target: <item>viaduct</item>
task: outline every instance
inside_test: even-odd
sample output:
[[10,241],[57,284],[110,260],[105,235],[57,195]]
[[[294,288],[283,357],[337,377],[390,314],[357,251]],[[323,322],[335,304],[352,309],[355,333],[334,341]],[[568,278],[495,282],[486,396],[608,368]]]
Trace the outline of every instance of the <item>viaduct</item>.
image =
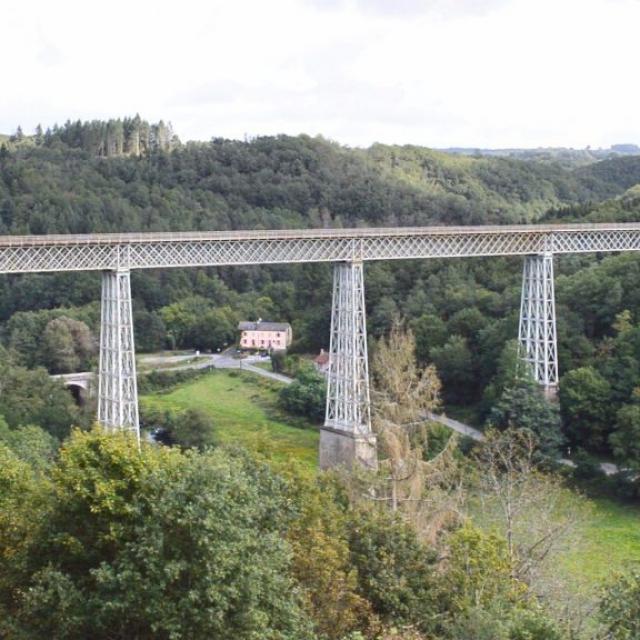
[[340,464],[376,465],[375,437],[371,430],[363,266],[364,261],[435,258],[523,256],[524,262],[519,330],[520,354],[545,392],[553,394],[558,382],[558,370],[554,295],[553,258],[554,254],[631,251],[640,251],[640,223],[621,224],[375,228],[329,230],[244,231],[21,236],[0,236],[0,274],[102,270],[102,293],[98,395],[98,419],[107,429],[131,431],[140,439],[130,280],[130,271],[134,269],[323,262],[334,263],[328,386],[326,415],[320,441],[320,466],[324,468]]

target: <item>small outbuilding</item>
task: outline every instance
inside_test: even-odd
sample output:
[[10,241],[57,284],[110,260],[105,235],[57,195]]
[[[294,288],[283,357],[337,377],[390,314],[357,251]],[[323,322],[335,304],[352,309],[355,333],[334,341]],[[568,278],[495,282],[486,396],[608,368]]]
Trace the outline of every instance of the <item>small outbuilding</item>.
[[328,353],[323,349],[321,349],[319,354],[314,358],[314,365],[317,371],[322,374],[327,375],[329,367],[329,362],[330,358]]
[[286,350],[292,342],[292,329],[289,323],[270,322],[259,319],[256,321],[239,321],[238,328],[240,335],[239,345],[241,349],[250,350]]

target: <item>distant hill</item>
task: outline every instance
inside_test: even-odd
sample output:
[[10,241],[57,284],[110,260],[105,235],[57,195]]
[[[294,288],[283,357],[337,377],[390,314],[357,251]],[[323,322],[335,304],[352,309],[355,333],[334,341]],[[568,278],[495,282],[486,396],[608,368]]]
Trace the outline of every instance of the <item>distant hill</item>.
[[590,164],[605,159],[609,159],[621,156],[640,155],[640,146],[633,144],[616,144],[607,149],[600,148],[596,149],[588,148],[583,149],[543,147],[536,148],[479,149],[475,148],[454,147],[441,150],[447,153],[470,156],[506,157],[541,162],[553,162],[569,168]]
[[640,156],[619,156],[575,168],[511,157],[458,155],[416,146],[374,145],[367,149],[351,149],[318,137],[300,136],[259,137],[249,141],[215,139],[210,142],[180,143],[168,124],[150,124],[137,117],[99,122],[70,122],[30,136],[19,136],[0,148],[0,233],[51,233],[156,230],[268,228],[326,226],[520,223],[540,220],[548,211],[599,202],[622,195],[628,188],[640,182]]

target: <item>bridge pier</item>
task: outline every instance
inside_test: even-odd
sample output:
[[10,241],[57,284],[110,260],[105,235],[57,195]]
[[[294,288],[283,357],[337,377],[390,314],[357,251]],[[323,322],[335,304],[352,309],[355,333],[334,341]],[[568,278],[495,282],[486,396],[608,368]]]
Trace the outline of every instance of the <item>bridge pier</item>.
[[547,397],[554,398],[557,392],[558,378],[558,369],[556,323],[554,292],[553,254],[548,252],[538,255],[526,256],[524,261],[519,332],[519,357],[530,367],[535,380],[542,386]]
[[327,382],[326,421],[321,429],[319,459],[320,467],[324,469],[340,465],[351,467],[358,463],[369,468],[377,468],[376,438],[371,429],[365,301],[364,296],[363,265],[360,261],[335,263],[334,267],[329,366]]
[[102,287],[98,406],[98,421],[110,430],[125,430],[133,433],[140,442],[137,386],[130,283],[129,270],[104,271],[102,275]]

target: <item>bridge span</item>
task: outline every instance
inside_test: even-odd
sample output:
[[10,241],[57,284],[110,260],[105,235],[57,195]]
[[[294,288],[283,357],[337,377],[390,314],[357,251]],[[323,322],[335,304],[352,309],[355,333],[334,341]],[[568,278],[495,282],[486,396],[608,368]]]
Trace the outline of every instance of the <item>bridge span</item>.
[[621,224],[595,224],[423,227],[196,232],[180,232],[25,236],[0,236],[0,273],[15,273],[240,265],[469,257],[597,252],[640,250],[640,223]]
[[554,254],[632,251],[640,251],[640,223],[605,224],[324,229],[21,236],[0,236],[0,274],[98,270],[103,272],[98,393],[98,420],[110,429],[133,431],[139,439],[138,403],[129,271],[136,269],[322,262],[334,263],[326,421],[321,431],[320,467],[357,463],[376,465],[375,438],[371,430],[363,262],[378,260],[512,256],[524,256],[519,332],[520,354],[548,395],[556,392],[558,373],[553,269]]

